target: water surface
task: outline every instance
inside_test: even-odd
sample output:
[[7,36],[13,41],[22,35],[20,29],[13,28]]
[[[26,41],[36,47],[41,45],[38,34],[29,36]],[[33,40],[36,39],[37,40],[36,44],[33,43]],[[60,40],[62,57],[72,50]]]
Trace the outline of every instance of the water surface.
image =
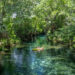
[[3,64],[3,68],[2,75],[75,75],[75,69],[73,65],[75,65],[73,62],[65,58],[66,57],[63,53],[62,56],[60,52],[58,54],[53,48],[52,50],[50,49],[46,50],[46,48],[44,51],[36,52],[32,51],[33,48],[40,46],[40,47],[45,46],[45,47],[48,46],[48,45],[45,40],[46,40],[45,37],[41,36],[42,37],[38,37],[35,42],[29,43],[24,44],[26,45],[26,46],[22,48],[12,48],[14,49],[10,52],[12,53],[6,54],[3,56],[2,55],[2,59],[1,61],[3,62],[2,66]]

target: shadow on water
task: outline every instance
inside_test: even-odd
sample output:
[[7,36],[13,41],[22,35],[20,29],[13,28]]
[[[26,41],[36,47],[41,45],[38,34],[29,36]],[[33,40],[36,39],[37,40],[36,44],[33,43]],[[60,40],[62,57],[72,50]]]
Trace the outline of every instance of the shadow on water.
[[[70,67],[68,64],[75,65],[75,64],[71,63],[73,62],[70,63],[65,60],[64,57],[63,58],[60,54],[62,53],[60,49],[57,53],[55,49],[51,49],[50,51],[50,49],[38,52],[39,51],[34,52],[36,51],[32,51],[32,49],[39,46],[46,45],[45,41],[45,37],[40,37],[40,38],[38,37],[36,41],[34,43],[30,43],[30,45],[28,42],[27,46],[26,46],[22,48],[14,48],[14,50],[12,50],[10,54],[5,54],[7,55],[2,56],[2,61],[4,62],[3,65],[4,69],[3,67],[3,74],[1,75],[75,75],[75,68]],[[0,72],[1,70],[0,74],[2,71],[1,72],[2,68],[0,67]]]
[[0,75],[4,75],[2,74],[4,69],[2,65],[0,63]]

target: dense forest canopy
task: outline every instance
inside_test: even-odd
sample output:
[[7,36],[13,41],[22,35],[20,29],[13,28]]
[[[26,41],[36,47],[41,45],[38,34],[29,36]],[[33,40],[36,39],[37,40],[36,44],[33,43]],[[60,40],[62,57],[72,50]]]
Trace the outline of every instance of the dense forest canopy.
[[75,0],[0,0],[0,75],[3,71],[3,74],[1,75],[75,75]]
[[0,37],[1,41],[4,40],[9,40],[10,42],[13,41],[13,42],[17,40],[18,38],[21,41],[29,41],[37,35],[44,34],[46,35],[48,40],[53,43],[58,43],[58,42],[70,45],[72,45],[75,40],[75,31],[74,27],[75,27],[74,23],[75,19],[74,20],[75,14],[74,15],[75,9],[75,4],[74,6],[75,1],[73,0],[15,0],[17,1],[13,0],[1,0],[0,3],[0,32],[1,36]]

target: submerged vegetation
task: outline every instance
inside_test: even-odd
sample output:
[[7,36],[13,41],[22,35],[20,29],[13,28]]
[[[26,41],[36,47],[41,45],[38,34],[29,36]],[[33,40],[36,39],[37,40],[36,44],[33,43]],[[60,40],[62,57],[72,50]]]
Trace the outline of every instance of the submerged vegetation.
[[[41,59],[39,59],[40,64],[39,65],[44,67],[45,65],[46,64],[47,64],[45,68],[50,68],[50,70],[49,69],[47,70],[48,72],[35,74],[36,75],[57,75],[55,74],[51,74],[54,72],[50,73],[49,71],[51,70],[53,71],[58,71],[57,74],[58,75],[75,75],[75,73],[73,74],[71,74],[71,68],[69,66],[70,66],[74,68],[75,70],[75,67],[71,65],[75,65],[74,63],[75,61],[75,1],[73,0],[0,0],[0,56],[6,53],[11,52],[12,48],[16,47],[22,49],[20,48],[28,47],[32,47],[30,50],[29,48],[30,52],[32,48],[32,53],[35,54],[40,57],[43,55],[44,52],[44,54],[51,53],[49,54],[57,57],[45,57],[41,62]],[[66,62],[64,66],[67,64],[69,65],[65,68],[67,71],[68,67],[70,68],[70,72],[69,74],[59,73],[60,70],[63,70],[63,62]],[[47,66],[50,66],[49,62],[53,62],[54,60],[54,70],[50,67]],[[33,70],[38,66],[37,64],[38,58],[37,60],[33,62],[37,65],[35,66],[34,64],[34,68]],[[38,40],[39,36],[45,36]],[[55,64],[55,61],[62,61],[60,62],[56,62]],[[67,61],[71,63],[69,64],[67,62]],[[62,66],[59,65],[60,64],[61,62]],[[58,65],[60,66],[57,68],[56,68]],[[42,55],[40,56],[39,55],[42,53]],[[43,51],[47,51],[46,53]],[[48,63],[48,64],[46,63],[47,61]],[[44,71],[43,68],[42,70]],[[26,53],[25,51],[24,53]],[[27,61],[29,61],[28,59]],[[13,73],[12,75],[14,75]],[[38,51],[40,52],[37,52]],[[50,60],[52,61],[49,61]]]

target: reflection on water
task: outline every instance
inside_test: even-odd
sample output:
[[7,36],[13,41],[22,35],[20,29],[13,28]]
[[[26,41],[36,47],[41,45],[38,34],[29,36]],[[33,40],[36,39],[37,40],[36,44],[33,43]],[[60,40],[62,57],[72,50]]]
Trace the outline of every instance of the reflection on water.
[[[9,55],[7,54],[2,57],[3,63],[4,61],[3,65],[3,69],[4,67],[3,74],[1,75],[75,75],[75,68],[73,67],[71,66],[73,65],[75,64],[70,61],[65,60],[65,58],[64,58],[60,55],[59,57],[59,53],[56,53],[55,50],[45,50],[40,52],[36,52],[32,51],[33,48],[37,46],[41,46],[39,45],[43,46],[41,45],[45,43],[41,43],[46,41],[43,40],[46,39],[41,37],[41,39],[37,39],[36,42],[36,43],[27,44],[27,47],[22,48],[18,49],[20,48],[14,48],[14,50],[12,50],[12,51]],[[72,65],[70,66],[68,65]]]
[[[23,65],[22,64],[23,60],[23,55],[21,50],[20,52],[16,49],[15,49],[12,55],[12,57],[14,61],[14,63],[18,66]],[[18,65],[18,64],[19,64],[20,65]]]

